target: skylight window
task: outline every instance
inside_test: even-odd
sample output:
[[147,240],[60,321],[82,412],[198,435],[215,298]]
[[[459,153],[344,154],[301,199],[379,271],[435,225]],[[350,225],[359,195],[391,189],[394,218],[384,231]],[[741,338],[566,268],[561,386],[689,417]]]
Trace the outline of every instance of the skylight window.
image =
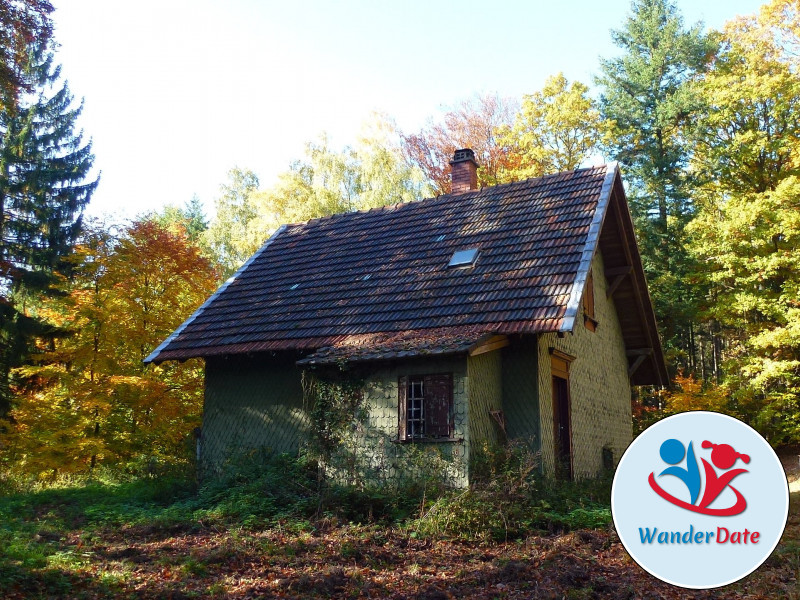
[[472,248],[470,249],[455,251],[447,267],[465,267],[474,265],[478,255],[478,248]]
[[446,236],[444,233],[436,238],[436,241],[439,242],[444,240]]

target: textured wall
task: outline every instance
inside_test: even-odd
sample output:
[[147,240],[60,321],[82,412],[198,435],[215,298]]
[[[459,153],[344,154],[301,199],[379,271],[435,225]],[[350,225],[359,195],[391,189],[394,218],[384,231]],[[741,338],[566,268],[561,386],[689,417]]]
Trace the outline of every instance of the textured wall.
[[614,458],[617,462],[632,438],[630,390],[625,349],[613,301],[606,299],[607,282],[604,275],[602,258],[598,252],[593,262],[593,275],[595,290],[595,317],[599,324],[595,333],[585,328],[581,313],[573,333],[558,339],[556,334],[541,335],[539,342],[539,391],[541,418],[542,455],[545,471],[550,473],[554,471],[552,384],[550,373],[550,348],[555,348],[576,357],[570,367],[570,384],[573,470],[577,478],[598,474],[602,469],[602,448],[607,445],[613,449]]
[[[367,413],[365,421],[354,423],[353,434],[334,461],[337,477],[353,483],[386,480],[417,473],[424,468],[435,471],[450,484],[456,486],[467,486],[467,413],[468,382],[466,360],[462,358],[413,360],[388,366],[375,367],[361,372],[365,379],[364,403]],[[421,375],[452,372],[454,391],[454,442],[398,443],[398,377],[405,375]]]
[[502,359],[500,350],[496,350],[467,358],[467,372],[470,383],[469,389],[468,408],[469,419],[468,438],[469,446],[472,452],[476,452],[485,445],[496,445],[500,439],[500,427],[491,415],[490,411],[503,409],[502,396],[503,381],[502,376]]
[[540,420],[537,379],[538,358],[537,360],[538,346],[535,337],[512,341],[511,346],[502,349],[503,362],[502,366],[503,406],[506,423],[506,431],[508,440],[525,440],[533,450],[539,450],[540,438]]
[[294,364],[295,357],[272,357],[250,358],[238,356],[229,358],[211,358],[206,361],[205,400],[202,431],[201,470],[217,470],[226,459],[249,450],[260,449],[276,453],[297,451],[306,434],[307,418],[303,408],[300,370]]

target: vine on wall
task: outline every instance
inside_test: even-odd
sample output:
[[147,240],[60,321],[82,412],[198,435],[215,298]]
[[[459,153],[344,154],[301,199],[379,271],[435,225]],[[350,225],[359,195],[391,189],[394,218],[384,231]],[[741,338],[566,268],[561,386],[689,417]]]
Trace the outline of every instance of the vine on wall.
[[349,372],[315,373],[303,370],[302,381],[304,407],[310,419],[310,432],[309,449],[313,457],[328,464],[331,458],[355,426],[366,419],[367,411],[364,402],[364,380]]

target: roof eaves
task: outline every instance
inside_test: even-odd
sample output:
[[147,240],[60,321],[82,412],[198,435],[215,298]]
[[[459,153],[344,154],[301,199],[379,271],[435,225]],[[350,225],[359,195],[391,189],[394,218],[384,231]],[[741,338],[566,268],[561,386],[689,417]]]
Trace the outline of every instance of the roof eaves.
[[586,281],[590,272],[592,260],[597,249],[600,235],[611,197],[614,182],[619,170],[618,162],[614,161],[606,164],[606,174],[601,189],[599,200],[589,230],[567,306],[559,332],[573,332],[577,315],[580,308]]
[[182,331],[202,313],[228,286],[266,250],[269,246],[283,231],[287,229],[287,225],[282,225],[271,235],[258,251],[251,256],[239,269],[220,286],[214,294],[213,294],[161,344],[142,361],[146,364],[162,362],[158,360],[160,353],[174,340],[180,335]]

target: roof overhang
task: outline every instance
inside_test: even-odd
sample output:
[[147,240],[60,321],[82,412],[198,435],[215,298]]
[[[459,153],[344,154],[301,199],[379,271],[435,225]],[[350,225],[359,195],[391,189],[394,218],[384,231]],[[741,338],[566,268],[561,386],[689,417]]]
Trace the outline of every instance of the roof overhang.
[[154,363],[158,364],[167,360],[175,359],[180,360],[204,356],[196,351],[189,353],[192,356],[170,355],[164,352],[167,347],[183,332],[185,328],[189,325],[221,294],[235,281],[237,277],[255,261],[288,226],[282,225],[272,234],[256,253],[255,253],[229,278],[189,317],[168,337],[154,350],[143,360],[144,364]]
[[302,367],[326,366],[412,358],[457,355],[476,355],[495,350],[509,345],[508,336],[488,331],[480,326],[472,328],[444,328],[424,330],[395,332],[350,336],[336,344],[320,348],[308,356],[296,362]]
[[645,385],[668,386],[669,380],[652,304],[628,206],[618,164],[614,162],[609,164],[596,211],[589,232],[560,332],[573,332],[579,321],[578,317],[585,286],[595,254],[600,250],[603,255],[606,279],[609,285],[607,295],[614,300],[628,359],[628,372],[632,385]]

